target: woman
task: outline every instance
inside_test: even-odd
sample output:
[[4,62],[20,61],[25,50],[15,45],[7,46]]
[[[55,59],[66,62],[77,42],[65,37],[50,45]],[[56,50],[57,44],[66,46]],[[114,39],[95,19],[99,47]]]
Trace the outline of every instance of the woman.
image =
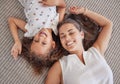
[[112,72],[110,68],[103,57],[106,50],[111,36],[112,28],[112,22],[104,17],[96,13],[86,9],[87,8],[80,7],[82,8],[75,7],[71,7],[70,10],[71,13],[76,14],[82,14],[86,16],[94,21],[99,24],[102,28],[101,32],[100,32],[98,37],[91,47],[86,51],[85,50],[83,45],[83,41],[85,37],[83,30],[83,29],[85,25],[81,23],[82,24],[79,24],[80,22],[74,19],[68,18],[63,21],[59,26],[58,28],[60,40],[63,47],[67,51],[70,53],[69,55],[65,56],[55,63],[51,68],[48,73],[47,79],[45,84],[113,84],[113,77]]

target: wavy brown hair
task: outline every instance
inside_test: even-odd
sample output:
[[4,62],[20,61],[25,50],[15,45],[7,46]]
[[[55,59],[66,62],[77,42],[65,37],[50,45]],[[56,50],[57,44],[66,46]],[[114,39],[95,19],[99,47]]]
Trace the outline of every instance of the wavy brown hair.
[[60,27],[64,24],[68,23],[72,23],[79,31],[83,31],[85,36],[83,42],[83,46],[85,50],[89,50],[87,49],[90,48],[96,40],[98,36],[100,31],[101,31],[101,27],[95,22],[86,16],[82,14],[77,14],[79,15],[74,14],[71,14],[67,15],[65,19],[58,25],[58,31]]
[[59,41],[57,40],[59,40],[57,36],[52,32],[52,35],[53,39],[56,43],[56,48],[55,49],[51,49],[49,52],[49,53],[44,54],[48,56],[47,57],[48,58],[44,58],[45,56],[40,56],[36,55],[33,51],[32,53],[30,49],[32,42],[34,40],[26,37],[25,36],[22,40],[22,55],[21,56],[27,60],[32,66],[35,72],[35,73],[40,74],[41,74],[44,69],[47,68],[51,67],[54,62],[55,62],[63,56],[63,52],[62,54],[63,51],[59,44]]
[[[52,31],[52,35],[53,39],[56,43],[56,48],[54,49],[52,49],[48,52],[50,53],[46,53],[47,57],[48,58],[42,58],[46,56],[37,56],[33,51],[32,53],[30,49],[31,45],[31,44],[33,40],[34,39],[26,38],[24,37],[22,40],[22,57],[23,57],[30,63],[37,74],[43,73],[41,72],[46,68],[48,68],[52,66],[54,62],[55,62],[61,58],[63,56],[68,54],[70,53],[66,51],[62,46],[60,42],[59,36],[60,35],[56,36],[55,35]],[[67,23],[71,23],[74,24],[79,31],[82,31],[80,30],[84,31],[85,35],[85,37],[83,41],[83,45],[85,49],[86,50],[93,45],[93,44],[97,38],[101,29],[99,25],[92,20],[85,16],[81,14],[78,15],[70,14],[68,15],[67,15],[65,19],[58,25],[58,30],[63,24]]]

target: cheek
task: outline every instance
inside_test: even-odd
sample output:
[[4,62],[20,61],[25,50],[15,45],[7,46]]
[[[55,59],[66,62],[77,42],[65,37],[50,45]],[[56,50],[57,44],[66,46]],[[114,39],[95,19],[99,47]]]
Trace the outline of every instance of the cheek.
[[50,42],[52,41],[52,38],[51,37],[47,37],[45,40],[45,41]]
[[34,48],[34,44],[31,44],[30,49],[31,50],[35,49]]
[[60,41],[63,47],[65,46],[65,42],[64,39],[60,39]]
[[63,41],[60,37],[60,43],[63,44]]

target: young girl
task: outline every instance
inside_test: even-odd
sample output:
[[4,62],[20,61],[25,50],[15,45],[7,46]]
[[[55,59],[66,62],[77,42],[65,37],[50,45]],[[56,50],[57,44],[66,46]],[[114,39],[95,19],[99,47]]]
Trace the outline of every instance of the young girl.
[[58,34],[57,33],[56,27],[58,22],[61,22],[64,16],[65,10],[65,4],[64,0],[32,0],[19,0],[22,5],[23,5],[25,14],[27,19],[27,22],[26,22],[22,20],[17,18],[11,17],[8,19],[9,25],[13,38],[15,42],[11,50],[11,55],[16,59],[19,53],[20,55],[22,50],[22,45],[18,36],[17,28],[19,28],[26,33],[23,35],[26,37],[34,37],[32,44],[31,42],[30,52],[33,53],[38,56],[43,56],[47,57],[47,55],[51,50],[55,48],[55,42],[52,37],[52,32],[53,30],[54,34]]
[[83,39],[84,41],[85,36],[83,31],[86,26],[90,26],[89,25],[85,25],[82,21],[78,21],[78,20],[79,19],[70,17],[64,20],[58,27],[60,40],[63,47],[66,50],[70,53],[69,55],[65,56],[55,63],[51,68],[48,73],[47,79],[45,84],[113,84],[113,75],[111,70],[109,66],[106,62],[103,56],[104,56],[104,52],[106,51],[111,35],[112,29],[112,22],[104,17],[85,8],[81,7],[82,8],[75,7],[71,7],[70,10],[71,13],[76,14],[82,14],[93,20],[99,24],[102,28],[101,32],[100,32],[98,37],[91,47],[87,50],[85,51],[83,44]]

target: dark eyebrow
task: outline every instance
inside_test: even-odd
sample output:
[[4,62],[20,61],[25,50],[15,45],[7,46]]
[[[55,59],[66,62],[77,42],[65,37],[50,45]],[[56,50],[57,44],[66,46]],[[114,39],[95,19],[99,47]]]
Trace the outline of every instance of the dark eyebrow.
[[74,29],[69,29],[68,32],[72,31]]
[[39,40],[32,40],[35,42],[39,42]]
[[[69,29],[68,32],[72,31],[74,29]],[[60,35],[64,35],[64,33],[60,33]]]

